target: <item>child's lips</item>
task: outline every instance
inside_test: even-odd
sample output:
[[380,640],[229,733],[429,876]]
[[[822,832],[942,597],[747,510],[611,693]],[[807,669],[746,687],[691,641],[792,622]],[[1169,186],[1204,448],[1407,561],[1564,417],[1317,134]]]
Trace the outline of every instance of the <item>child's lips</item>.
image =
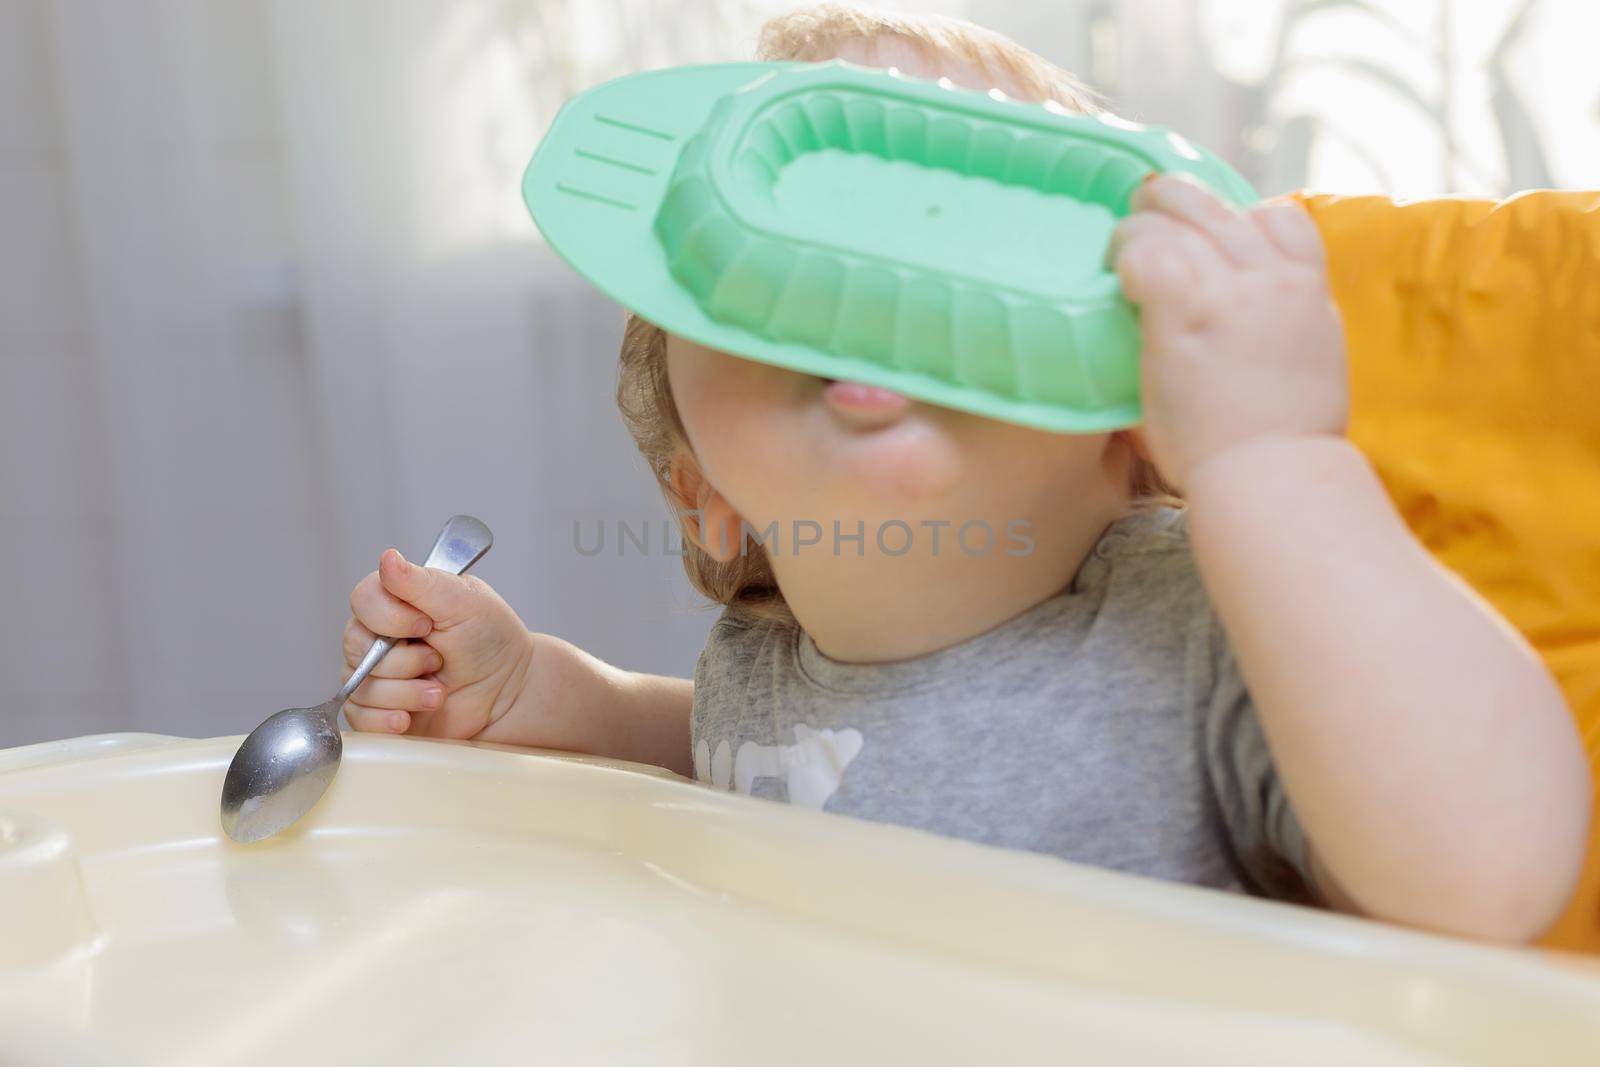
[[823,396],[831,408],[858,423],[886,423],[896,418],[910,406],[910,400],[903,395],[881,387],[851,381],[824,379]]

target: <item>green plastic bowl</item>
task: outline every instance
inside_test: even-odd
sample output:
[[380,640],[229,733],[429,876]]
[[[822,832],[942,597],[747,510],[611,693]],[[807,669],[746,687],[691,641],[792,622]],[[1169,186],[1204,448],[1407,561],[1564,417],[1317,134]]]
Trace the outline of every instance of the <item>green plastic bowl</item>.
[[928,402],[1052,431],[1101,433],[1140,421],[1138,319],[1104,261],[1109,239],[1135,188],[1152,171],[1188,171],[1236,206],[1256,202],[1254,190],[1224,162],[1165,129],[1069,113],[1057,105],[1025,103],[838,61],[823,63],[738,63],[669,68],[615,79],[573,98],[561,110],[524,174],[523,199],[552,248],[615,301],[672,333],[729,353],[813,375],[879,385]]

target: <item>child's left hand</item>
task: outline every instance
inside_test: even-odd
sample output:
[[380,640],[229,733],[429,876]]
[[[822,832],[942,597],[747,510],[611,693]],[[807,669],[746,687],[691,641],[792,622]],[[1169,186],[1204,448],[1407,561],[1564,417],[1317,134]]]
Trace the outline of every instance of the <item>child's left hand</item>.
[[1141,375],[1147,446],[1160,472],[1181,489],[1199,464],[1247,441],[1270,436],[1344,435],[1348,416],[1346,353],[1342,322],[1331,298],[1321,235],[1307,213],[1294,203],[1277,202],[1240,212],[1216,198],[1197,181],[1164,174],[1144,184],[1132,197],[1133,212],[1119,224],[1107,253],[1129,301],[1140,307],[1144,340]]

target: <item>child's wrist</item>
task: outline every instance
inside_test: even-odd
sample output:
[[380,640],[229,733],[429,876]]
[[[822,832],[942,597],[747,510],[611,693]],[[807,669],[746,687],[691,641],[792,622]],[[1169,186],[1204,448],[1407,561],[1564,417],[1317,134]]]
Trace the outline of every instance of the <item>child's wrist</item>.
[[538,636],[524,629],[519,639],[520,646],[506,679],[501,684],[487,723],[480,731],[468,739],[520,745],[536,745],[536,741],[526,739],[529,723],[535,717],[529,714],[530,688],[533,680],[539,673],[535,665]]
[[518,744],[600,756],[615,757],[619,732],[626,732],[622,719],[633,688],[631,672],[613,666],[569,642],[549,634],[529,633],[530,651],[518,694],[506,716],[508,729],[520,738]]
[[1365,456],[1344,435],[1323,433],[1281,433],[1254,436],[1217,450],[1201,458],[1185,470],[1179,480],[1183,495],[1192,505],[1244,481],[1259,482],[1288,478],[1297,483],[1316,478],[1318,470],[1326,470],[1330,465],[1343,466],[1353,461],[1366,464]]

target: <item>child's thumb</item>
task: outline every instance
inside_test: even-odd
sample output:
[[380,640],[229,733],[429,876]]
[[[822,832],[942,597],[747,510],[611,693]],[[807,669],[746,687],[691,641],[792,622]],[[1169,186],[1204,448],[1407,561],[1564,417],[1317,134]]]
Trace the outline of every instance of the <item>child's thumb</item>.
[[382,586],[393,595],[409,603],[430,617],[436,629],[447,627],[468,617],[472,610],[474,598],[471,585],[463,577],[408,562],[397,549],[389,548],[380,557],[379,575]]

